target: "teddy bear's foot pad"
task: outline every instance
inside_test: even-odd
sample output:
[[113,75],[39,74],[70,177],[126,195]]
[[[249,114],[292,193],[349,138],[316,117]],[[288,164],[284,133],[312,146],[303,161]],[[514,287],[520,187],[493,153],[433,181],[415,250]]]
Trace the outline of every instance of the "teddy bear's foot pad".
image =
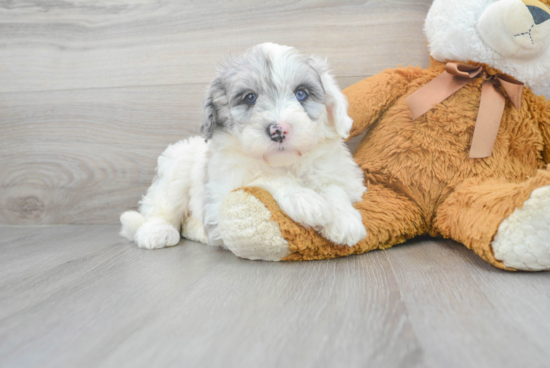
[[512,214],[501,223],[492,243],[495,258],[502,261],[506,266],[520,270],[537,271],[550,269],[550,186],[546,186],[537,189],[532,192],[530,198],[524,203],[522,208],[516,208]]
[[263,203],[255,197],[241,190],[232,193],[225,199],[220,211],[219,226],[224,243],[226,247],[239,257],[254,260],[279,261],[290,253],[287,241],[283,238],[279,226],[276,222],[271,221],[272,215]]

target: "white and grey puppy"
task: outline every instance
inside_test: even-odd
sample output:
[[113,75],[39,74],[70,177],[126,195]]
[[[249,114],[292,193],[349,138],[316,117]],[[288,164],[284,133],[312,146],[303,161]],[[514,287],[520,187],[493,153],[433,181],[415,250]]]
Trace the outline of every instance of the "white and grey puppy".
[[203,119],[201,131],[206,139],[195,137],[170,145],[159,158],[156,178],[141,202],[139,213],[131,211],[122,214],[121,219],[123,226],[121,234],[143,248],[160,248],[177,244],[181,233],[184,237],[213,245],[224,245],[218,226],[220,208],[225,197],[234,189],[244,186],[260,187],[271,193],[283,211],[296,222],[315,229],[334,243],[351,246],[367,236],[360,213],[352,206],[366,191],[361,170],[353,160],[343,141],[348,136],[352,121],[347,114],[348,103],[330,74],[324,61],[314,57],[306,57],[293,48],[265,42],[248,50],[243,55],[224,64],[209,89],[203,108]]

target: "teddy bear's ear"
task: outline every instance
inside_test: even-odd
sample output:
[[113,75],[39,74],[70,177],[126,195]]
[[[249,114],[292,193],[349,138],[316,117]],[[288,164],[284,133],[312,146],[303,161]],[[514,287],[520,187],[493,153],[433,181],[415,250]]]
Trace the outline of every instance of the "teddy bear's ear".
[[326,60],[321,59],[314,56],[310,59],[313,68],[319,73],[325,92],[325,103],[329,119],[334,126],[339,135],[345,139],[349,137],[349,133],[352,126],[353,120],[348,115],[348,101],[341,91],[333,76],[330,74]]

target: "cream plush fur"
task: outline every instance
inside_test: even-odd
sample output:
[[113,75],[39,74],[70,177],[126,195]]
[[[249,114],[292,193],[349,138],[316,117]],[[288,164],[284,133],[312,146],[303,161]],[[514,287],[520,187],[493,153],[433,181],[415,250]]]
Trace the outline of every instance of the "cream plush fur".
[[530,198],[524,203],[522,208],[518,208],[506,219],[501,223],[492,243],[492,247],[495,253],[496,258],[502,260],[507,267],[524,270],[538,271],[550,268],[550,186],[545,186],[537,189],[532,192]]
[[[242,190],[238,190],[230,195],[224,202],[221,208],[220,215],[220,229],[223,234],[228,234],[223,238],[226,245],[236,256],[253,260],[257,260],[278,261],[289,254],[288,244],[283,238],[278,223],[270,221],[272,215],[265,206],[253,196],[249,195]],[[250,223],[259,223],[259,227],[251,227]]]

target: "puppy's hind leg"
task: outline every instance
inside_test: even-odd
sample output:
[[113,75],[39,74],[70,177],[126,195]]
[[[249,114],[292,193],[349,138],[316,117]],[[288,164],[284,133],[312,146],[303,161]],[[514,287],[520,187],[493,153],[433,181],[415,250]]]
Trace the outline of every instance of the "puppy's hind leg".
[[[190,189],[197,178],[193,178],[194,168],[197,162],[203,162],[207,149],[207,145],[201,137],[193,137],[187,140],[181,141],[168,147],[158,160],[157,175],[141,202],[140,212],[144,220],[135,232],[134,239],[139,247],[149,249],[161,248],[178,244],[181,236],[180,230],[184,221],[189,215]],[[128,228],[123,220],[127,213],[120,217],[124,225],[122,233]]]

